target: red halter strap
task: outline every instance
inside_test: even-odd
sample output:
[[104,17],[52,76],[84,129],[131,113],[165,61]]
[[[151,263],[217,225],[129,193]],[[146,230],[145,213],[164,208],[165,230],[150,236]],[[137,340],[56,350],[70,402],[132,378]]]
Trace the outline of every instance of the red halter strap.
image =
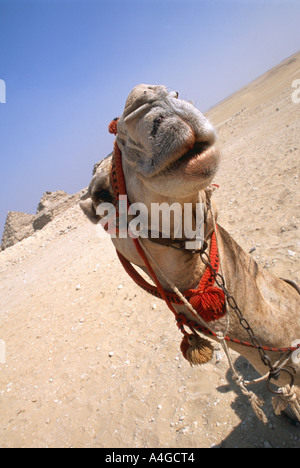
[[[201,317],[207,322],[219,319],[224,316],[226,312],[224,292],[220,289],[213,286],[214,280],[210,267],[206,269],[200,281],[197,289],[189,289],[183,292],[183,294]],[[116,252],[125,270],[138,285],[151,294],[164,300],[177,318],[177,313],[171,303],[178,304],[183,304],[176,294],[169,291],[165,291],[156,276],[138,240],[133,238],[132,240],[150,275],[154,282],[156,287],[147,282],[137,271],[127,259],[119,252]],[[122,154],[115,140],[114,146],[113,159],[111,173],[111,181],[115,195],[117,204],[120,196],[127,194],[125,181],[122,164]],[[210,262],[217,272],[219,268],[219,258],[215,234],[214,232],[211,237]]]
[[[199,331],[216,337],[217,335],[196,322],[188,319],[183,313],[177,313],[172,304],[182,304],[182,302],[176,294],[163,289],[154,272],[138,240],[133,238],[135,246],[156,286],[156,287],[147,282],[135,269],[132,265],[121,253],[117,251],[118,256],[125,270],[138,285],[151,294],[159,298],[164,299],[166,303],[175,316],[178,327],[187,338],[189,334],[183,326],[188,326],[191,330],[195,329]],[[224,292],[213,286],[214,281],[209,268],[207,268],[200,281],[198,289],[190,289],[183,292],[183,294],[190,302],[202,318],[208,322],[224,316],[226,312]],[[122,165],[122,154],[115,140],[111,176],[111,181],[117,202],[122,194],[126,195],[126,187]],[[212,265],[218,272],[219,266],[219,258],[215,234],[214,232],[211,239],[210,259]],[[264,346],[261,347],[266,351],[279,352],[290,352],[300,348],[300,344],[295,347],[283,348],[275,348]],[[225,340],[249,347],[254,348],[254,344],[225,336]],[[118,117],[111,122],[109,129],[110,133],[117,134],[117,129]]]

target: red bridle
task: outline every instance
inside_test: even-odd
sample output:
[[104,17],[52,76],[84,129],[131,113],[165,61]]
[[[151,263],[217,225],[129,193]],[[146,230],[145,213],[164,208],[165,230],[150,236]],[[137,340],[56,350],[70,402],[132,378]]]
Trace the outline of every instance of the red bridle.
[[[216,320],[224,316],[226,312],[224,294],[222,290],[213,286],[214,280],[210,268],[206,268],[205,272],[201,278],[197,289],[189,289],[183,292],[183,294],[197,312],[206,322]],[[175,316],[178,324],[178,314],[172,304],[184,304],[174,292],[164,290],[151,266],[143,249],[138,239],[131,238],[139,255],[142,259],[156,287],[146,281],[126,258],[120,252],[116,252],[125,270],[138,285],[151,294],[159,298],[164,299],[166,303]],[[111,181],[115,196],[117,206],[120,195],[127,195],[126,185],[122,165],[122,155],[117,143],[115,140],[112,163],[111,176]],[[210,257],[210,261],[217,272],[219,268],[219,258],[215,234],[213,233],[211,238]],[[117,121],[113,121],[109,128],[111,133],[116,133],[116,125]]]
[[[178,313],[175,309],[172,304],[183,304],[180,298],[173,292],[164,290],[148,260],[146,255],[138,239],[131,238],[139,255],[142,259],[156,287],[146,281],[126,258],[121,253],[117,251],[118,257],[125,270],[134,281],[144,290],[158,298],[164,299],[169,308],[173,312],[178,327],[184,336],[181,348],[185,356],[184,348],[187,344],[187,338],[191,335],[185,330],[184,326],[188,326],[192,331],[197,330],[206,334],[216,337],[215,333],[199,324],[195,321],[189,319],[182,313]],[[213,274],[208,266],[201,278],[197,289],[190,289],[186,290],[182,293],[204,321],[209,322],[222,318],[226,313],[225,298],[224,292],[220,289],[213,286],[214,283]],[[110,178],[115,196],[117,208],[120,195],[127,195],[125,180],[122,165],[122,154],[115,139]],[[218,273],[219,267],[219,257],[215,233],[213,232],[211,236],[210,257],[210,263]],[[275,348],[262,346],[263,350],[275,352],[286,352],[296,350],[300,346],[298,345],[294,348]],[[226,336],[224,340],[229,341],[249,347],[256,347],[251,343]],[[116,135],[118,119],[114,119],[109,126],[109,132]]]

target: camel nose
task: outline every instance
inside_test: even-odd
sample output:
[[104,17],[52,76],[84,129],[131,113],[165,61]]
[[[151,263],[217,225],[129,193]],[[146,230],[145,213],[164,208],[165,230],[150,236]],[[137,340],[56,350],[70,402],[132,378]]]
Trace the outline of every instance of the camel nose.
[[96,174],[93,178],[91,182],[88,190],[91,198],[95,206],[97,207],[99,203],[105,202],[108,203],[112,203],[112,197],[109,190],[109,185],[107,176],[101,173],[100,174]]

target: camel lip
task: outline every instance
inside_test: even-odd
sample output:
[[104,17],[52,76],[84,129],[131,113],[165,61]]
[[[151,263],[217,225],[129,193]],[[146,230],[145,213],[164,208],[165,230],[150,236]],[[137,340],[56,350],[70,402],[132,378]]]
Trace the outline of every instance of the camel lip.
[[209,144],[206,140],[206,142],[196,142],[191,149],[186,152],[171,162],[163,169],[169,172],[171,171],[175,171],[177,169],[182,165],[187,163],[193,159],[198,157],[202,155],[208,149],[213,145]]

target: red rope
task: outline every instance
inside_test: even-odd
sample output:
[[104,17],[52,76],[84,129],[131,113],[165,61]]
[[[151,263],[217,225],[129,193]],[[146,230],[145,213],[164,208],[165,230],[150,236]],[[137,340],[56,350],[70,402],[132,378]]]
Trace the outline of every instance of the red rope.
[[[201,332],[212,336],[217,337],[217,334],[210,330],[205,328],[201,325],[190,320],[183,314],[178,314],[178,322],[182,325],[190,326],[197,330]],[[264,346],[261,348],[266,351],[285,353],[286,352],[291,352],[295,351],[300,348],[300,343],[295,347],[289,347],[279,348]],[[244,346],[254,348],[257,346],[249,342],[243,341],[225,336],[226,341],[235,343]]]
[[[208,280],[203,276],[199,284],[199,289],[188,289],[183,292],[184,297],[188,300],[201,317],[208,322],[218,319],[226,313],[224,293],[216,287],[211,286],[213,279],[212,275],[205,275],[210,277]],[[120,261],[128,275],[143,289],[154,296],[163,299],[168,303],[183,304],[183,301],[173,292],[164,290],[164,296],[161,292],[159,286],[156,287],[149,283],[142,277],[128,260],[121,254],[117,252]],[[215,234],[212,235],[212,245],[216,244]],[[141,247],[137,239],[133,239],[133,240],[140,250]],[[214,263],[214,267],[216,267],[216,263]],[[152,274],[150,273],[152,278],[154,279]]]
[[[214,280],[211,269],[207,267],[201,279],[197,289],[191,289],[187,290],[183,293],[200,316],[207,322],[219,319],[224,316],[226,312],[224,292],[220,289],[213,286]],[[163,289],[152,268],[138,240],[139,239],[132,239],[139,254],[156,286],[156,288],[145,281],[141,276],[122,255],[118,253],[119,258],[126,271],[138,285],[155,295],[164,299],[168,306],[176,316],[177,314],[171,303],[182,304],[175,293],[171,293]],[[123,172],[121,152],[115,140],[111,176],[111,180],[116,198],[116,202],[118,202],[119,196],[127,194],[125,180]],[[217,272],[219,268],[219,258],[215,234],[213,233],[211,242],[210,257],[210,262]]]
[[[120,195],[125,195],[127,194],[125,181],[122,164],[122,154],[115,140],[114,146],[113,161],[111,175],[111,183],[112,183],[117,203]],[[161,285],[146,256],[138,240],[133,238],[132,238],[137,251],[142,259],[152,279],[156,285],[157,297],[164,299],[166,303],[175,316],[177,318],[177,313],[166,293]],[[132,266],[130,262],[119,252],[117,251],[118,256],[127,273],[134,279],[137,284],[142,285],[147,288],[147,287],[154,288],[153,286],[146,282]],[[179,323],[177,327],[180,327]]]

